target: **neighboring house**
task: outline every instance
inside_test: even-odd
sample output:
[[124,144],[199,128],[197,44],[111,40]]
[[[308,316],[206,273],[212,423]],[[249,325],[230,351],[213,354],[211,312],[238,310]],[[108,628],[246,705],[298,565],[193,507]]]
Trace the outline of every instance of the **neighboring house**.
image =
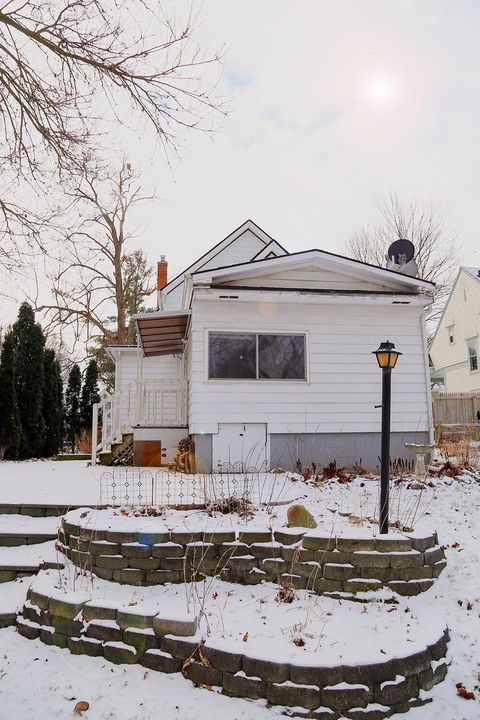
[[316,249],[291,254],[250,220],[246,222],[175,278],[166,282],[166,261],[159,262],[158,311],[137,316],[139,347],[112,347],[110,351],[116,363],[116,394],[103,400],[104,445],[121,439],[122,433],[134,432],[135,464],[167,464],[173,461],[179,441],[189,435],[195,442],[198,470],[289,468],[336,461],[339,466],[358,463],[375,469],[380,452],[381,374],[373,353],[382,341],[391,340],[402,354],[393,373],[391,457],[410,457],[404,443],[431,440],[431,402],[424,310],[432,303],[433,283]]
[[471,392],[480,391],[479,333],[480,327],[480,268],[461,267],[445,307],[430,348],[430,354],[433,364],[432,381],[443,385],[446,392]]

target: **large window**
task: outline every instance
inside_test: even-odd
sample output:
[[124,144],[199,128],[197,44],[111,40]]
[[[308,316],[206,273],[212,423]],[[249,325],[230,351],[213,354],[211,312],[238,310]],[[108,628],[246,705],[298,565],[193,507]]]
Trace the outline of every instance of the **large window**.
[[477,371],[478,369],[477,339],[472,339],[467,341],[468,345],[469,362],[470,370],[473,371]]
[[209,336],[209,379],[259,379],[282,380],[306,380],[305,344],[305,336],[290,334],[247,334],[219,333],[211,332]]

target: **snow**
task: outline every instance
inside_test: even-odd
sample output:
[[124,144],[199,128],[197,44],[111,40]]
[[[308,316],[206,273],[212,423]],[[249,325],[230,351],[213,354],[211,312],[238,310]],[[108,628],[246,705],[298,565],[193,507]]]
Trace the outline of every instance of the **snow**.
[[[155,613],[170,620],[191,620],[195,616],[200,617],[195,637],[218,648],[241,654],[245,652],[258,659],[307,665],[347,664],[384,662],[386,657],[402,657],[424,649],[439,638],[446,624],[446,619],[440,612],[431,613],[423,600],[418,598],[401,599],[396,606],[374,601],[368,605],[349,601],[341,602],[300,589],[293,603],[276,602],[278,586],[273,583],[245,586],[211,578],[201,583],[143,587],[122,585],[86,576],[76,577],[75,570],[67,560],[64,571],[43,571],[33,580],[32,587],[41,593],[57,596],[66,588],[65,600],[72,601],[91,599],[94,604],[101,606],[104,600],[117,603],[117,608],[132,613]],[[301,637],[305,645],[299,646],[293,641]],[[76,589],[74,594],[68,589],[73,581]],[[95,621],[110,626],[114,621]],[[248,632],[248,641],[243,640]]]
[[[117,606],[143,602],[184,612],[187,608],[187,592],[191,610],[196,611],[202,602],[207,614],[201,621],[201,634],[206,634],[206,619],[211,627],[210,641],[273,657],[268,643],[275,643],[274,659],[285,655],[307,665],[318,652],[328,659],[342,655],[343,664],[410,652],[440,633],[446,620],[450,629],[449,668],[446,680],[422,696],[433,698],[433,703],[397,716],[393,720],[479,720],[479,702],[458,698],[455,686],[459,681],[477,694],[480,598],[480,486],[466,475],[463,482],[447,479],[433,482],[434,486],[421,491],[408,490],[405,483],[391,488],[391,519],[412,527],[419,538],[435,529],[447,553],[448,566],[430,590],[415,598],[399,598],[398,606],[375,602],[367,605],[324,598],[307,601],[305,591],[298,591],[299,599],[281,607],[274,599],[275,586],[269,584],[244,588],[214,581],[194,586],[203,594],[196,599],[193,586],[135,588],[94,581],[94,594],[103,595],[102,602]],[[79,699],[90,702],[87,720],[153,720],[161,709],[163,720],[201,720],[219,715],[229,720],[280,720],[283,708],[265,708],[265,701],[254,702],[226,697],[194,686],[180,675],[162,675],[138,666],[115,666],[101,658],[71,655],[68,651],[24,639],[12,628],[0,629],[0,720],[53,720],[73,716],[73,708]],[[92,504],[98,501],[98,469],[87,469],[83,462],[0,463],[0,502]],[[378,482],[360,478],[349,484],[326,483],[318,489],[301,481],[290,482],[284,494],[307,506],[319,523],[319,535],[350,531],[355,537],[377,534],[376,524],[368,520],[378,513]],[[205,514],[195,510],[181,515],[170,509],[163,518],[142,518],[140,523],[153,532],[153,524],[182,529],[262,529],[284,525],[288,505],[260,509],[249,522],[232,515],[210,517],[205,528]],[[0,612],[12,612],[22,605],[32,577],[0,584]],[[42,553],[51,543],[23,548],[0,548],[12,558],[17,552]],[[300,649],[291,642],[296,624],[305,626],[306,645]],[[48,571],[33,582],[58,582],[59,571]],[[68,566],[64,575],[69,583],[82,581]],[[321,634],[319,651],[314,633]],[[238,637],[249,631],[247,643]],[[221,624],[227,629],[222,639]]]
[[99,504],[99,479],[103,469],[87,467],[85,460],[64,462],[57,461],[37,461],[21,462],[5,461],[0,464],[0,501],[4,503],[55,504],[75,505],[84,504]]
[[[64,562],[64,556],[55,550],[55,541],[51,540],[43,543],[10,547],[0,547],[0,567],[5,567],[10,566],[14,567],[31,566],[37,566],[43,561],[60,562]],[[2,586],[0,583],[0,596],[2,593]]]
[[[59,521],[59,517],[44,517],[36,518],[25,515],[11,514],[0,514],[0,533],[3,534],[31,535],[40,534],[49,534],[56,535]],[[0,494],[1,492],[1,480],[0,482]],[[0,502],[4,499],[0,496]]]
[[362,684],[352,684],[345,682],[341,682],[334,685],[325,687],[326,690],[364,690],[368,691],[369,687]]

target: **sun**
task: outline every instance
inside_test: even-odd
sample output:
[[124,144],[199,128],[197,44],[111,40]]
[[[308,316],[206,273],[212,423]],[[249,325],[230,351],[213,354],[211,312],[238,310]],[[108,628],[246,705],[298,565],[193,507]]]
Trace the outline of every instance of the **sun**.
[[387,74],[377,73],[371,75],[366,79],[364,87],[364,94],[366,102],[374,108],[381,109],[387,109],[394,105],[398,96],[398,87],[394,78]]

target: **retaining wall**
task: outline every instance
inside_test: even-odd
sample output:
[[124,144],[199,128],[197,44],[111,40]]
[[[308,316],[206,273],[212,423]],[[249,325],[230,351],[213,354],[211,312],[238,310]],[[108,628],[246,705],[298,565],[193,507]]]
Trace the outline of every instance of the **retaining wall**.
[[294,530],[258,531],[170,532],[144,533],[95,530],[68,522],[68,516],[62,521],[57,548],[75,564],[90,570],[103,579],[135,585],[151,585],[199,580],[208,575],[217,575],[226,580],[246,584],[257,584],[266,580],[308,589],[318,594],[363,592],[387,587],[401,595],[410,596],[429,589],[446,565],[444,551],[438,544],[436,533],[420,537],[416,536],[362,538],[323,536],[318,530]]
[[191,616],[173,618],[135,613],[132,607],[119,608],[103,607],[93,601],[79,599],[79,594],[51,596],[30,588],[22,614],[17,617],[17,631],[25,637],[69,649],[72,653],[104,657],[113,663],[139,663],[147,668],[166,673],[180,672],[196,684],[221,687],[223,693],[231,696],[255,699],[262,698],[274,705],[290,706],[290,714],[322,720],[340,718],[371,720],[382,720],[394,713],[405,712],[411,707],[429,701],[420,697],[420,690],[429,690],[446,676],[447,668],[445,659],[448,640],[448,629],[443,631],[435,642],[404,657],[391,658],[379,663],[350,666],[299,665],[257,658],[245,652],[235,653],[215,647],[196,635],[196,619]]

